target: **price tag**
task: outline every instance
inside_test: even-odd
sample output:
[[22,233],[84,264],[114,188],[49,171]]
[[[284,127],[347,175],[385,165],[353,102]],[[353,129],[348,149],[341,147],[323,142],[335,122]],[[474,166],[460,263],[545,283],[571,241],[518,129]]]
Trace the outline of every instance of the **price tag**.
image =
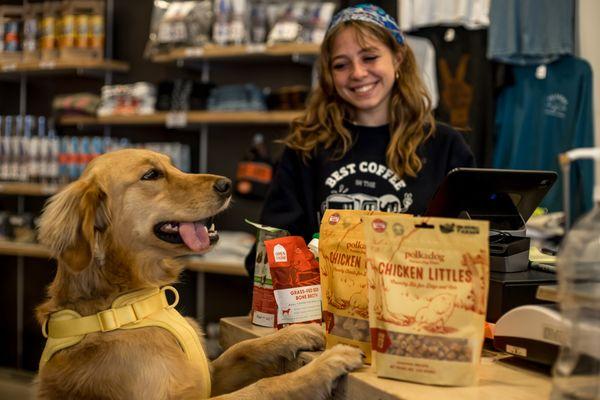
[[192,47],[190,48],[186,48],[184,51],[185,58],[186,57],[202,57],[204,54],[204,49],[201,47]]
[[185,112],[169,112],[166,116],[165,126],[168,128],[183,128],[187,126],[187,113]]
[[256,54],[257,53],[264,53],[266,50],[266,45],[264,44],[250,44],[246,46],[246,53]]
[[448,28],[445,33],[444,36],[444,40],[447,42],[453,42],[456,36],[456,31],[452,28]]
[[40,192],[47,195],[56,193],[58,188],[56,185],[44,185],[40,187]]
[[52,61],[43,61],[39,63],[39,67],[42,69],[54,69],[56,66],[56,62]]
[[17,65],[14,63],[10,63],[12,64],[8,64],[2,65],[2,70],[5,71],[13,71],[17,69]]
[[542,80],[546,78],[547,74],[547,68],[545,64],[544,64],[537,66],[535,73],[535,77],[540,80]]

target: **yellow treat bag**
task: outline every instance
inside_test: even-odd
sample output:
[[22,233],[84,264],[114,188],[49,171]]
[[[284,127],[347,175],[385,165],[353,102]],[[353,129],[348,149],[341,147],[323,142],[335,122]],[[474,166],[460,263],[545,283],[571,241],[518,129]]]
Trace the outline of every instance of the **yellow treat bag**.
[[367,363],[371,362],[371,351],[370,347],[368,293],[365,263],[365,253],[364,234],[361,218],[370,215],[384,215],[389,214],[375,211],[353,210],[326,210],[321,222],[319,240],[319,263],[320,267],[323,311],[323,317],[326,328],[326,343],[328,348],[340,343],[351,345],[360,348],[365,354]]
[[369,291],[369,311],[374,365],[378,376],[438,385],[466,386],[476,384],[483,339],[489,280],[488,222],[440,218],[399,217],[386,215],[363,217],[367,257],[366,262]]

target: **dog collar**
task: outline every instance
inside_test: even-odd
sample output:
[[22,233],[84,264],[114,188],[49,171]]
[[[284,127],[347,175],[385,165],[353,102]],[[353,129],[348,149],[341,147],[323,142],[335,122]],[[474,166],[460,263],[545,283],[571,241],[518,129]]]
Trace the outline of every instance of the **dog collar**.
[[[47,340],[39,365],[40,371],[56,352],[74,345],[82,341],[87,334],[99,332],[108,332],[120,329],[134,329],[152,326],[157,326],[165,329],[175,336],[179,344],[189,360],[201,367],[205,390],[204,398],[210,397],[210,372],[207,360],[196,332],[193,328],[178,311],[174,309],[180,299],[177,290],[169,285],[159,289],[158,287],[138,290],[119,295],[113,302],[111,308],[92,315],[84,317],[72,310],[62,310],[52,314],[42,326],[42,333]],[[175,295],[175,301],[170,305],[165,295],[168,290]]]

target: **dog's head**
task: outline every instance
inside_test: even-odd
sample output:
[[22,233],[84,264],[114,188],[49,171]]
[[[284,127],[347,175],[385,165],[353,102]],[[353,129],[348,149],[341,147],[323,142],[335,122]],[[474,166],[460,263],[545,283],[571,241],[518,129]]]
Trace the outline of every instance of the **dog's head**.
[[181,268],[170,269],[169,265],[177,265],[166,261],[181,255],[206,252],[219,239],[212,223],[212,217],[227,207],[231,197],[231,183],[229,179],[213,175],[183,173],[175,167],[167,156],[147,150],[128,149],[105,154],[93,160],[79,179],[51,198],[44,208],[38,228],[40,242],[48,246],[56,257],[70,272],[78,273],[91,269],[102,269],[102,276],[122,276],[122,280],[135,280],[137,284],[163,284],[175,278]]

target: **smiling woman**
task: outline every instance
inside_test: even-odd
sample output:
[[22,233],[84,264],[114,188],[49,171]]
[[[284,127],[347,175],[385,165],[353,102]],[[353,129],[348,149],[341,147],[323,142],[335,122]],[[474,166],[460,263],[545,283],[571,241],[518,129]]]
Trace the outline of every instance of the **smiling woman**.
[[342,30],[333,41],[332,75],[335,88],[339,96],[354,108],[354,122],[359,125],[374,126],[385,125],[388,121],[388,108],[395,78],[395,71],[401,60],[399,55],[395,55],[382,43],[371,37],[361,38],[359,31],[351,28]]
[[[369,209],[417,214],[423,213],[437,186],[452,168],[474,166],[473,156],[461,135],[448,126],[436,124],[432,116],[431,102],[420,76],[413,53],[395,21],[380,8],[372,5],[363,4],[342,10],[334,17],[321,46],[318,86],[312,91],[305,113],[293,122],[290,134],[283,141],[286,147],[276,172],[261,215],[260,223],[288,230],[293,235],[301,235],[308,241],[319,228],[320,219],[327,208]],[[253,277],[253,257],[250,253],[245,266]]]

